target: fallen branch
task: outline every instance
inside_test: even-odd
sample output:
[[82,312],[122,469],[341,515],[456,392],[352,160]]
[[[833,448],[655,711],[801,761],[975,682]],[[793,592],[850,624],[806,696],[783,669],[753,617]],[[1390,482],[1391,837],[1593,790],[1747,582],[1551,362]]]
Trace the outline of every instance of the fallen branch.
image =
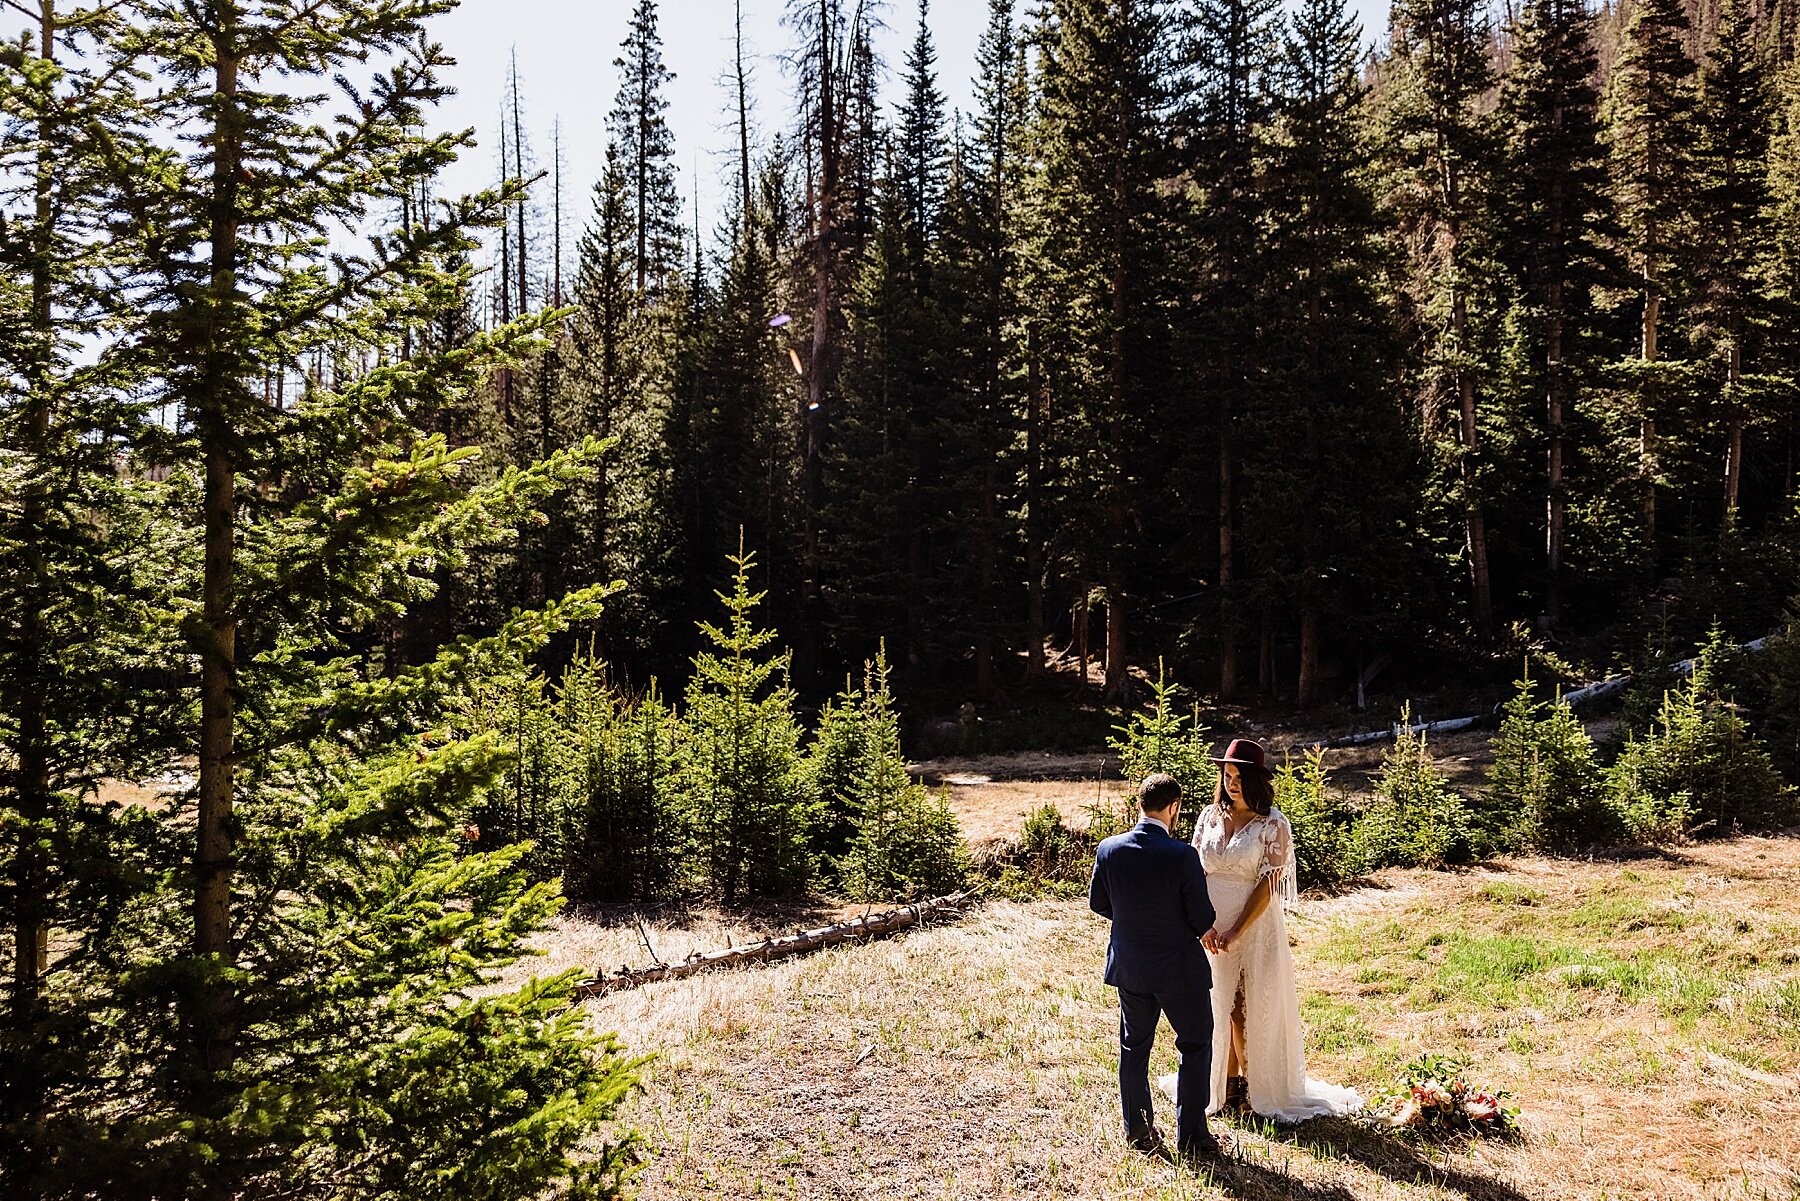
[[768,961],[815,950],[841,942],[895,933],[923,922],[927,917],[957,908],[972,897],[972,892],[965,891],[842,922],[771,938],[755,944],[689,955],[684,961],[640,968],[622,967],[618,972],[605,974],[576,985],[576,1000],[583,1000],[662,981],[688,977],[706,971]]

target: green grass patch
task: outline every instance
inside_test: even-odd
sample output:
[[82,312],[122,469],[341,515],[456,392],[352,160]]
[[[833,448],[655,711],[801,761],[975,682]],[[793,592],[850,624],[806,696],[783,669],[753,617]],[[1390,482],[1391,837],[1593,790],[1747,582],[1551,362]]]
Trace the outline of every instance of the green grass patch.
[[1310,1045],[1326,1053],[1365,1052],[1374,1045],[1374,1036],[1363,1020],[1363,1013],[1358,1007],[1321,994],[1306,994],[1301,1005],[1303,1021]]
[[1546,894],[1542,890],[1502,881],[1489,881],[1474,891],[1477,898],[1502,906],[1536,906],[1544,900]]

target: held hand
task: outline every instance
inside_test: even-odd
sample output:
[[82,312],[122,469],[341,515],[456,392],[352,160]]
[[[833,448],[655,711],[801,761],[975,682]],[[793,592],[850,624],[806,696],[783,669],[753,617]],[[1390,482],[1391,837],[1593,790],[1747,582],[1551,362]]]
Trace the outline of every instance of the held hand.
[[1218,932],[1216,927],[1208,930],[1201,938],[1201,944],[1205,950],[1215,954],[1219,952],[1218,939]]

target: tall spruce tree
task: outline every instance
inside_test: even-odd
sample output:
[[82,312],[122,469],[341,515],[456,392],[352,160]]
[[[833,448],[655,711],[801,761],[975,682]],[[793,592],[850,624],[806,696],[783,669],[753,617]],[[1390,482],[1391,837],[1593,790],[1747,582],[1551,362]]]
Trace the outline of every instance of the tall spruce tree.
[[1306,0],[1287,21],[1273,68],[1278,86],[1261,183],[1267,272],[1253,317],[1266,345],[1260,384],[1265,402],[1247,416],[1245,520],[1256,554],[1249,559],[1263,606],[1298,623],[1298,670],[1293,696],[1302,707],[1321,700],[1325,649],[1335,635],[1345,651],[1376,642],[1405,605],[1403,498],[1407,444],[1399,408],[1393,401],[1395,345],[1379,282],[1387,265],[1373,188],[1373,145],[1363,118],[1362,31],[1342,0]]
[[1760,330],[1769,320],[1766,265],[1770,252],[1768,167],[1772,127],[1768,64],[1756,33],[1755,11],[1741,0],[1724,0],[1713,45],[1701,67],[1695,115],[1698,136],[1693,147],[1693,217],[1708,235],[1697,243],[1694,318],[1697,355],[1716,347],[1725,364],[1719,411],[1725,431],[1723,498],[1727,512],[1738,509],[1742,481],[1746,423],[1764,404],[1759,380],[1745,380],[1746,355],[1753,355]]
[[1663,308],[1684,258],[1690,221],[1688,187],[1692,138],[1694,64],[1684,48],[1690,25],[1682,0],[1641,0],[1625,26],[1608,93],[1606,121],[1613,184],[1625,254],[1638,281],[1641,316],[1636,388],[1639,414],[1639,482],[1642,525],[1653,559],[1657,523],[1658,424],[1667,382],[1656,366],[1662,359]]
[[728,905],[748,897],[781,895],[805,888],[817,865],[811,848],[820,808],[800,751],[801,729],[794,713],[795,695],[788,684],[789,656],[765,653],[777,635],[754,625],[753,613],[766,594],[749,590],[754,555],[741,550],[730,559],[733,569],[732,591],[718,594],[728,614],[728,623],[700,625],[711,647],[697,656],[687,692],[682,758],[686,792],[694,808],[692,824],[704,862],[705,884]]
[[[1207,455],[1204,439],[1194,438],[1195,484],[1211,473],[1217,481],[1217,572],[1220,696],[1236,696],[1245,606],[1235,537],[1240,469],[1234,433],[1255,414],[1244,411],[1263,366],[1255,346],[1255,305],[1262,259],[1261,235],[1263,200],[1257,188],[1258,165],[1268,133],[1272,93],[1270,76],[1280,45],[1277,26],[1279,0],[1201,0],[1192,7],[1186,32],[1193,79],[1187,112],[1182,117],[1189,157],[1185,163],[1200,194],[1194,223],[1196,236],[1192,352],[1199,359],[1195,392],[1212,406],[1218,434],[1216,454]],[[1198,412],[1177,411],[1175,428],[1192,432],[1201,425]],[[1198,524],[1201,513],[1182,515]]]
[[183,493],[180,482],[150,482],[144,452],[157,430],[142,395],[156,363],[136,350],[143,314],[119,299],[116,275],[143,247],[115,222],[166,158],[148,136],[154,116],[115,45],[129,14],[71,12],[45,0],[30,31],[0,53],[0,364],[0,717],[0,895],[4,908],[5,1003],[0,1034],[0,1193],[24,1198],[55,1194],[96,1115],[91,1109],[112,1065],[103,1027],[115,977],[95,950],[98,935],[144,892],[135,864],[142,813],[95,796],[108,775],[136,779],[163,768],[179,744],[187,700],[148,670],[180,656],[179,638],[167,621],[187,546],[159,517]]
[[[198,784],[166,813],[148,855],[156,891],[108,930],[105,953],[121,968],[109,1043],[116,1094],[95,1105],[91,1145],[69,1152],[73,1194],[230,1198],[283,1188],[319,1196],[494,1196],[613,1192],[630,1158],[626,1146],[585,1141],[631,1086],[632,1066],[569,1011],[569,977],[479,999],[467,993],[556,907],[556,892],[520,874],[522,848],[458,857],[455,833],[470,797],[504,762],[494,742],[442,736],[447,705],[471,678],[500,669],[597,604],[597,592],[513,618],[493,637],[450,644],[416,669],[386,662],[375,631],[432,590],[431,574],[499,541],[599,446],[466,490],[458,481],[471,456],[417,430],[414,419],[475,387],[495,362],[524,352],[541,317],[430,359],[396,362],[400,329],[432,327],[467,288],[472,227],[502,222],[517,191],[453,204],[439,221],[370,237],[365,249],[326,257],[326,232],[404,197],[464,146],[463,137],[420,135],[446,56],[424,38],[423,22],[443,4],[340,3],[294,22],[287,13],[222,1],[149,9],[119,41],[157,91],[160,119],[186,135],[124,215],[145,251],[126,269],[143,296],[144,344],[165,366],[155,397],[180,414],[171,453],[200,477],[190,516],[199,559],[180,622],[196,665]],[[272,405],[261,384],[280,375],[301,390],[294,404]],[[346,62],[387,63],[360,87],[341,72]]]
[[1035,192],[1032,290],[1040,307],[1034,321],[1059,382],[1059,471],[1081,482],[1057,515],[1087,574],[1105,589],[1105,692],[1123,700],[1131,691],[1127,659],[1133,593],[1132,524],[1142,422],[1164,360],[1156,345],[1165,331],[1159,315],[1169,222],[1167,202],[1158,184],[1170,174],[1166,131],[1171,77],[1168,29],[1162,12],[1148,0],[1058,0],[1046,8],[1039,40],[1039,101],[1034,136],[1041,164]]
[[1396,73],[1388,116],[1396,167],[1396,212],[1414,258],[1412,269],[1427,357],[1422,385],[1427,438],[1437,439],[1435,415],[1442,408],[1452,412],[1453,438],[1443,445],[1452,471],[1451,502],[1460,516],[1475,626],[1484,636],[1493,632],[1495,617],[1488,539],[1480,404],[1484,387],[1481,318],[1483,308],[1481,224],[1495,167],[1493,140],[1482,117],[1481,100],[1493,83],[1486,7],[1475,0],[1399,0],[1392,12],[1391,47]]
[[[1020,621],[1008,615],[1008,514],[1018,465],[1015,445],[1020,401],[1018,316],[1020,312],[1019,217],[1026,166],[1024,139],[1029,104],[1024,40],[1016,23],[1013,0],[990,0],[988,21],[977,47],[973,137],[955,148],[937,257],[948,343],[951,402],[945,416],[954,508],[967,532],[953,594],[969,598],[968,629],[973,641],[975,691],[985,701],[995,696],[997,656]],[[1042,661],[1042,641],[1032,652]]]
[[617,148],[634,231],[633,270],[637,294],[648,297],[664,292],[678,278],[683,260],[681,208],[674,163],[674,139],[665,117],[669,102],[663,92],[674,77],[663,61],[656,0],[636,0],[621,53],[613,64],[620,72],[620,85],[607,121],[610,138]]
[[1599,140],[1598,98],[1591,81],[1596,71],[1592,18],[1583,0],[1529,0],[1512,32],[1514,63],[1501,88],[1500,106],[1506,144],[1498,203],[1502,206],[1503,252],[1522,289],[1530,333],[1531,372],[1543,403],[1545,614],[1554,626],[1561,618],[1568,514],[1568,434],[1582,377],[1583,341],[1592,342],[1595,325],[1593,290],[1610,279],[1611,258],[1604,244],[1609,207],[1606,194],[1605,151]]

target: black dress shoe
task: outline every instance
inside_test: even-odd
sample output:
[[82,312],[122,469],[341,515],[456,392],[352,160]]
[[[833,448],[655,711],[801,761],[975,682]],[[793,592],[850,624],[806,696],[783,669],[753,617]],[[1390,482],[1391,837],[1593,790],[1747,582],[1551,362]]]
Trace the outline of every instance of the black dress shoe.
[[1178,1149],[1178,1160],[1185,1165],[1199,1169],[1215,1164],[1225,1157],[1225,1148],[1218,1139],[1209,1133],[1202,1137],[1191,1139]]
[[1159,1129],[1140,1112],[1139,1117],[1145,1119],[1127,1130],[1127,1142],[1135,1150],[1149,1154],[1156,1154],[1167,1146]]

